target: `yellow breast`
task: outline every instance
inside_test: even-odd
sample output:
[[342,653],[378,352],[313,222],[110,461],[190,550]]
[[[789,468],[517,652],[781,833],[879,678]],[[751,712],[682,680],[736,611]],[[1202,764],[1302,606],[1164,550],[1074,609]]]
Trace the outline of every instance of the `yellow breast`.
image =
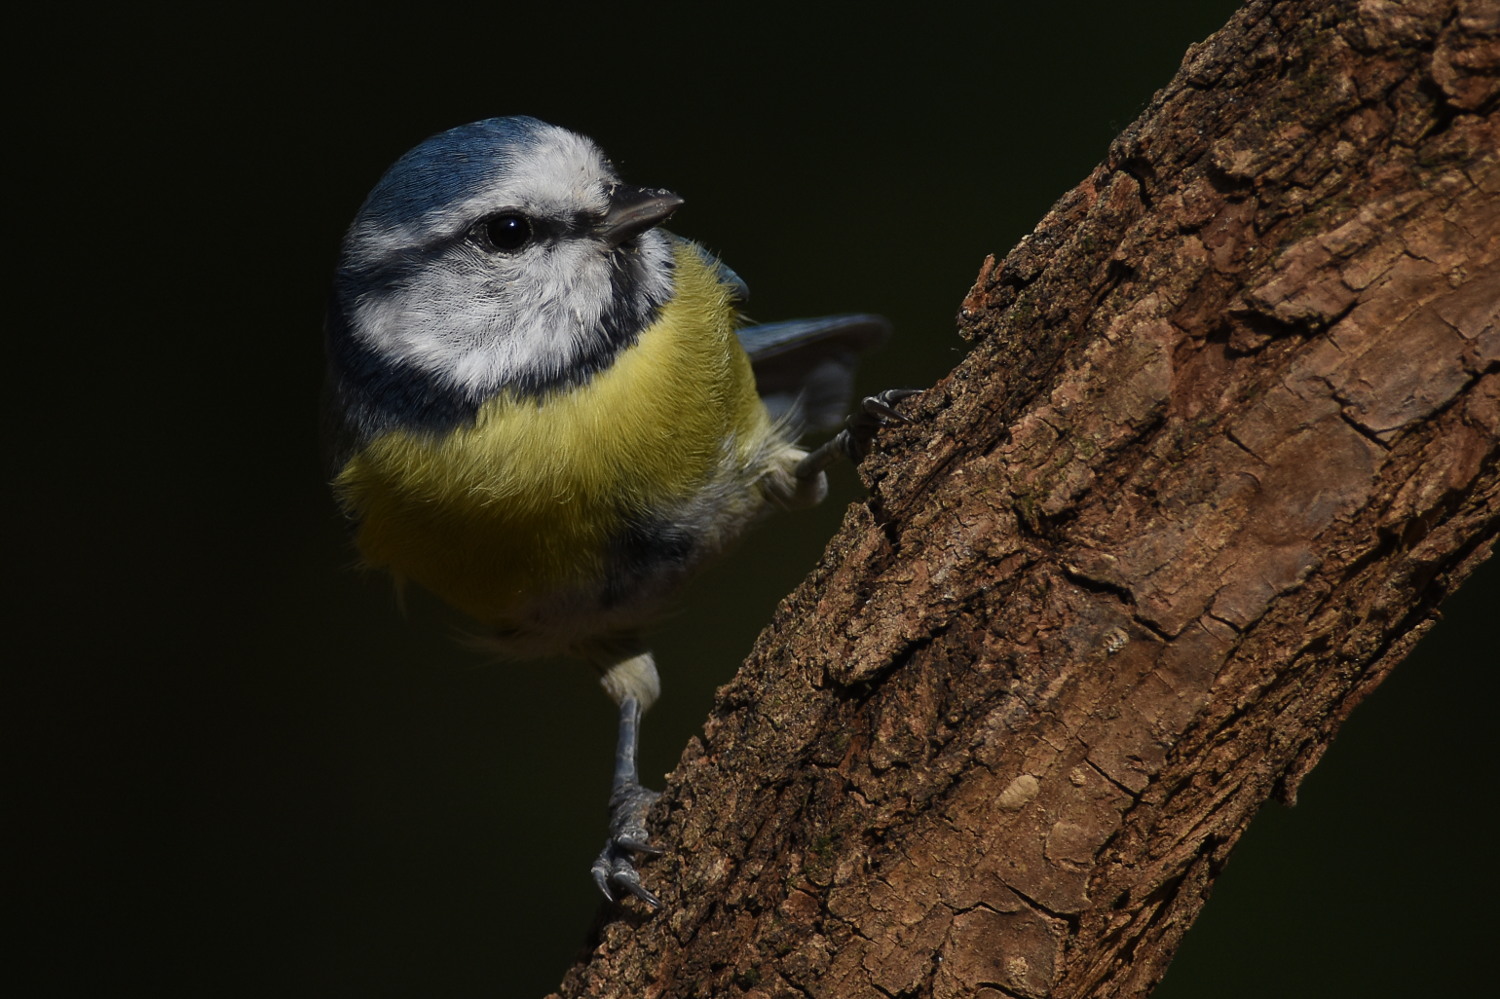
[[633,522],[689,510],[701,518],[703,503],[755,506],[756,464],[775,442],[775,431],[757,395],[749,363],[734,334],[736,310],[714,267],[697,247],[684,243],[676,249],[675,294],[650,327],[608,367],[585,383],[535,400],[502,393],[481,406],[473,425],[442,434],[398,431],[385,434],[357,452],[336,478],[336,489],[358,522],[357,542],[365,561],[414,580],[481,622],[504,625],[532,603],[556,592],[589,590],[607,571],[612,546]]

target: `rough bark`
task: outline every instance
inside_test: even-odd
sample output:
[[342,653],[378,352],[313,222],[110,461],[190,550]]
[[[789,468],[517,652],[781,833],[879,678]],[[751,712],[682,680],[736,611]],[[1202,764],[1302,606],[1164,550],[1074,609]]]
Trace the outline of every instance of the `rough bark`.
[[673,775],[653,822],[672,851],[644,868],[664,910],[627,909],[602,926],[597,949],[564,980],[562,996],[1142,996],[1155,984],[1250,817],[1270,795],[1290,799],[1348,714],[1429,627],[1435,607],[1491,549],[1500,518],[1500,128],[1500,5],[1492,0],[1251,2],[1223,31],[1189,52],[1179,73],[1097,167],[1004,261],[987,260],[959,316],[973,353],[915,407],[922,422],[892,434],[865,469],[874,491],[849,517],[816,573],[786,602]]

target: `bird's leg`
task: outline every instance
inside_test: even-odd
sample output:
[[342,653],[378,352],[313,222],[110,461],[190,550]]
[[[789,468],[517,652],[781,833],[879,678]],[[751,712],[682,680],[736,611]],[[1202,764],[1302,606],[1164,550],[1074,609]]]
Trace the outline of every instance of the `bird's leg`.
[[637,762],[638,730],[644,707],[641,697],[630,689],[646,678],[648,689],[639,692],[654,699],[656,675],[649,653],[616,665],[605,676],[604,685],[619,703],[619,729],[610,803],[609,835],[605,846],[591,868],[591,875],[600,890],[611,902],[619,898],[618,890],[622,889],[655,908],[660,906],[659,898],[643,886],[633,860],[633,854],[660,855],[664,849],[651,843],[645,824],[646,813],[660,794],[640,785]]
[[877,431],[883,427],[913,422],[893,408],[896,402],[917,394],[919,390],[909,389],[890,389],[862,399],[860,410],[848,419],[844,428],[828,441],[809,453],[797,464],[794,475],[799,480],[808,480],[817,476],[839,459],[848,458],[856,463],[864,457]]

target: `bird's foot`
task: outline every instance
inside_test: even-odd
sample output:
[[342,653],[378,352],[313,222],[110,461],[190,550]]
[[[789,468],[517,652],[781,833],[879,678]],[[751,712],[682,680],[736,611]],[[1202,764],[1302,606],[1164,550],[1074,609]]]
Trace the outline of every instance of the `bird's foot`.
[[883,428],[896,425],[909,425],[915,422],[895,409],[894,405],[904,399],[920,394],[920,389],[888,389],[862,399],[859,411],[849,418],[841,435],[845,436],[845,448],[850,457],[856,461],[862,459],[867,452],[877,432]]
[[817,475],[839,458],[848,458],[857,464],[866,455],[878,430],[888,426],[910,424],[914,422],[893,407],[898,402],[921,392],[914,389],[889,389],[864,398],[861,402],[859,411],[847,420],[844,428],[828,441],[807,455],[797,466],[795,474],[798,479],[809,479]]
[[591,873],[596,885],[608,900],[615,901],[623,897],[623,892],[632,895],[654,908],[660,908],[660,900],[641,883],[640,875],[635,866],[634,854],[661,855],[665,849],[651,843],[645,825],[646,813],[659,796],[659,792],[648,790],[636,782],[618,787],[611,796],[610,807],[609,837],[604,848],[592,866]]

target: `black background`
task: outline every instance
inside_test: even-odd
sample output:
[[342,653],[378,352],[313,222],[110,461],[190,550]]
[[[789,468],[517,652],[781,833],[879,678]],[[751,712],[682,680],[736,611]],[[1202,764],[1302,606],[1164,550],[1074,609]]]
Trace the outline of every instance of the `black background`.
[[[632,183],[673,187],[688,199],[672,227],[721,254],[750,284],[757,319],[869,309],[892,317],[900,340],[865,368],[864,388],[932,384],[964,354],[952,319],[986,252],[1003,253],[1087,172],[1175,69],[1186,46],[1217,29],[1236,5],[1223,1],[1130,5],[1091,0],[1045,10],[1007,4],[888,17],[853,8],[416,6],[306,16],[230,7],[171,15],[123,9],[14,40],[33,61],[10,126],[12,297],[5,417],[15,476],[7,490],[10,633],[6,897],[24,925],[15,970],[26,995],[393,996],[540,995],[555,985],[599,905],[585,871],[602,840],[613,709],[584,668],[568,663],[492,667],[454,642],[455,622],[419,598],[403,620],[386,585],[358,575],[322,480],[315,435],[323,297],[342,229],[385,166],[426,135],[475,118],[526,112],[595,137]],[[1496,658],[1489,628],[1500,574],[1492,564],[1449,606],[1450,617],[1356,714],[1290,810],[1270,805],[1249,832],[1159,996],[1439,995],[1476,975],[1488,898]],[[667,772],[778,601],[810,567],[858,486],[842,469],[832,501],[813,514],[779,519],[706,579],[657,645],[666,693],[644,728],[644,773]]]

